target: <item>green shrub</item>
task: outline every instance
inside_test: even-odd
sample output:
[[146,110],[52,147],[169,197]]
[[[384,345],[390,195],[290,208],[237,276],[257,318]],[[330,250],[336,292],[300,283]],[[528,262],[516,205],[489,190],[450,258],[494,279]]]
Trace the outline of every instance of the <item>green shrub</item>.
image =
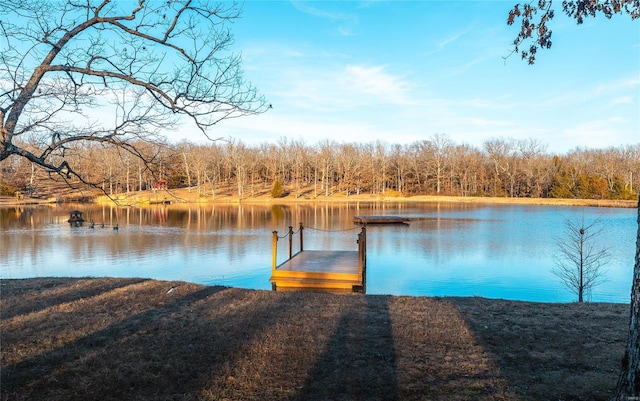
[[10,184],[0,184],[0,196],[15,196],[15,195],[18,190],[16,187]]
[[274,198],[278,198],[282,197],[284,193],[284,189],[282,184],[279,179],[276,179],[273,183],[271,190],[271,197]]

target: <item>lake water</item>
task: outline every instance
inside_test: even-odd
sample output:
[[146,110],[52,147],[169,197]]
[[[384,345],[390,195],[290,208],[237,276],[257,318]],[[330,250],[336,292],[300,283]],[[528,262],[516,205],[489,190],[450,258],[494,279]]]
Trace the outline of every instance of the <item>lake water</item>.
[[[56,276],[90,277],[141,277],[165,280],[180,280],[210,285],[223,285],[254,289],[270,289],[272,230],[284,236],[290,224],[297,228],[300,221],[305,224],[304,237],[305,249],[356,250],[357,228],[352,217],[359,215],[400,215],[412,217],[411,225],[369,225],[367,233],[367,293],[421,296],[477,296],[529,301],[570,302],[577,299],[551,271],[555,266],[553,256],[557,253],[556,240],[563,235],[565,218],[589,221],[599,218],[605,230],[599,241],[610,251],[609,263],[605,266],[604,283],[596,287],[590,297],[592,301],[629,303],[637,225],[635,209],[599,208],[442,203],[353,203],[340,204],[258,205],[161,205],[142,208],[123,208],[89,205],[64,205],[11,208],[0,208],[0,278],[22,278]],[[67,221],[70,210],[84,211],[85,219],[98,222],[92,230],[86,222],[82,227],[72,227]],[[278,242],[278,264],[287,256],[287,240]]]

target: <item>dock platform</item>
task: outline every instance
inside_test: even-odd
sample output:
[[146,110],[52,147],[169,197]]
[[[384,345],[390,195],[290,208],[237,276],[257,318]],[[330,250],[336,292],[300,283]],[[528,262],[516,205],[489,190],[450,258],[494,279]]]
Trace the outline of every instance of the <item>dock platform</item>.
[[409,217],[401,216],[378,216],[371,215],[367,216],[354,216],[354,223],[359,224],[404,224],[409,225],[411,220]]
[[291,249],[293,232],[291,226],[289,233],[289,259],[276,267],[277,241],[277,232],[274,232],[274,241],[271,282],[273,290],[293,290],[297,289],[318,290],[333,292],[366,292],[366,244],[364,227],[358,238],[358,251],[322,250],[303,250],[302,232],[303,228],[301,224],[300,231],[300,252],[292,254]]

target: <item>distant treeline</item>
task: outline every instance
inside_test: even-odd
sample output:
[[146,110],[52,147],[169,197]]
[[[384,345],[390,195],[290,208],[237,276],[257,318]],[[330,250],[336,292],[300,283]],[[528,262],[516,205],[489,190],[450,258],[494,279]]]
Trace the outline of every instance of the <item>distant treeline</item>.
[[[315,145],[284,138],[278,142],[249,146],[239,140],[215,141],[205,145],[183,142],[176,145],[162,145],[136,144],[136,148],[151,162],[145,163],[132,155],[119,150],[91,145],[66,151],[65,160],[85,179],[112,195],[141,190],[148,190],[164,180],[169,188],[193,187],[201,197],[212,197],[222,188],[232,187],[236,195],[247,198],[268,191],[276,183],[282,186],[284,193],[296,196],[317,197],[335,194],[375,194],[432,195],[606,199],[636,199],[640,184],[640,144],[596,149],[577,148],[565,154],[549,154],[546,145],[535,139],[518,140],[507,138],[487,140],[481,148],[455,143],[445,135],[434,135],[427,139],[406,145],[383,143],[341,143],[323,141]],[[48,175],[34,168],[22,158],[5,160],[1,166],[0,191],[12,195],[17,190],[25,194],[37,194]]]

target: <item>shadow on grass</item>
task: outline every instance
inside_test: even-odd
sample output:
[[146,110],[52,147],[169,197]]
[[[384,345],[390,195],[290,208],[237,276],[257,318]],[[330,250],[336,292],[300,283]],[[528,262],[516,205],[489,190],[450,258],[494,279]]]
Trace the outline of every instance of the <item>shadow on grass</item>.
[[398,400],[398,386],[395,351],[389,313],[387,296],[366,296],[366,313],[355,310],[349,310],[341,318],[333,335],[326,347],[326,352],[319,357],[315,367],[301,390],[293,399],[298,400]]
[[[615,384],[628,316],[627,305],[556,305],[480,299],[334,295],[317,293],[256,291],[151,280],[104,292],[34,314],[0,320],[2,359],[0,399],[4,401],[24,399],[51,400],[279,400],[328,399],[337,400],[477,400],[604,399]],[[40,296],[35,284],[27,298]],[[99,279],[105,286],[114,285],[109,280]],[[60,295],[49,291],[54,300]]]
[[37,312],[61,304],[75,301],[83,298],[96,296],[102,293],[106,293],[116,289],[143,282],[148,280],[136,278],[114,279],[100,279],[102,280],[67,278],[43,278],[36,281],[27,279],[21,280],[12,280],[23,285],[12,285],[12,291],[6,292],[3,287],[0,314],[1,319],[9,319],[24,314]]
[[3,391],[5,395],[13,392],[20,388],[27,387],[45,376],[51,375],[73,362],[89,357],[95,353],[96,348],[103,348],[121,341],[147,326],[153,321],[153,317],[159,313],[170,313],[186,307],[190,304],[222,290],[222,287],[208,287],[174,301],[159,308],[153,309],[131,316],[123,321],[87,336],[46,353],[29,358],[19,363],[3,367],[0,378],[3,385]]
[[131,316],[117,323],[46,353],[3,367],[1,375],[3,400],[31,398],[76,400],[191,399],[201,391],[203,382],[210,379],[212,374],[226,375],[233,371],[232,361],[239,350],[278,318],[280,307],[277,301],[255,307],[241,301],[247,292],[221,287],[206,287],[159,306]]
[[511,388],[525,400],[553,399],[574,400],[610,400],[613,394],[625,345],[625,332],[628,316],[628,306],[619,304],[551,304],[475,298],[451,298],[450,301],[458,307],[477,341],[492,359],[509,383]]

